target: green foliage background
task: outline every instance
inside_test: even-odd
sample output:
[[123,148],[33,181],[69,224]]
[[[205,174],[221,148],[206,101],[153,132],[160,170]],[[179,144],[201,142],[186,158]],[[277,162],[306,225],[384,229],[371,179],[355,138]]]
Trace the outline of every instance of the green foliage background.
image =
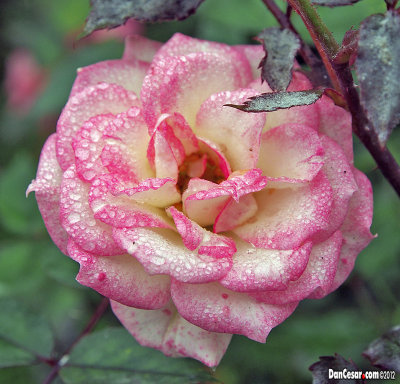
[[[76,41],[89,10],[88,1],[75,0],[2,1],[0,48],[2,76],[6,57],[15,49],[23,47],[31,51],[48,75],[48,84],[27,116],[19,116],[7,108],[4,87],[0,97],[0,293],[0,368],[0,383],[42,383],[51,368],[34,360],[29,352],[15,351],[1,338],[9,332],[18,334],[24,344],[30,343],[33,350],[40,351],[41,343],[52,348],[41,353],[56,354],[66,349],[85,326],[101,299],[99,294],[74,282],[79,266],[61,253],[49,239],[37,208],[33,194],[26,200],[25,190],[35,175],[40,150],[47,136],[54,131],[57,117],[66,101],[75,75],[76,68],[102,60],[121,57],[122,43],[115,40],[92,44]],[[358,258],[355,269],[348,281],[336,292],[322,300],[302,302],[291,317],[271,332],[266,344],[261,344],[236,335],[216,372],[215,377],[228,384],[253,383],[311,383],[311,375],[307,368],[321,356],[339,353],[365,369],[367,365],[361,354],[370,342],[392,326],[400,323],[400,204],[394,192],[382,176],[368,153],[356,139],[355,144],[355,162],[357,167],[367,174],[373,184],[375,209],[372,232],[379,235]],[[164,42],[176,31],[202,38],[234,44],[256,43],[252,40],[264,27],[277,25],[260,0],[207,0],[199,9],[196,15],[184,21],[145,26],[145,35]],[[383,0],[364,0],[353,6],[333,9],[320,8],[320,13],[339,41],[343,38],[344,32],[372,13],[383,12],[385,8]],[[98,379],[85,378],[81,372],[61,374],[53,383],[118,383],[115,377]],[[120,326],[109,310],[98,324],[97,330],[119,334],[122,330],[110,331],[104,328]],[[400,130],[395,131],[388,144],[400,162]],[[22,328],[31,315],[21,315],[26,312],[41,316],[32,320],[38,326],[24,333]],[[104,333],[87,345],[99,350]],[[295,24],[310,42],[300,20],[296,18]],[[132,348],[138,349],[133,339],[119,336],[132,342]],[[159,353],[153,357],[156,361],[164,361]],[[116,342],[115,349],[123,347]],[[121,361],[122,366],[131,360]]]

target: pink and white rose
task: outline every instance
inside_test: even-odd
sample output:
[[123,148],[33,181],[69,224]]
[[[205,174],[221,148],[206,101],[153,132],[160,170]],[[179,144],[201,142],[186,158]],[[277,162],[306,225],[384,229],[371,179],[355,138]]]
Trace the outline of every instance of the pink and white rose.
[[[271,329],[286,319],[304,298],[322,298],[342,284],[352,270],[357,255],[371,241],[372,191],[368,178],[353,166],[351,116],[326,97],[311,105],[268,113],[248,114],[223,105],[229,103],[237,104],[258,93],[271,91],[266,84],[261,85],[257,68],[263,53],[260,46],[229,46],[176,34],[164,45],[139,37],[128,38],[123,58],[99,63],[80,69],[69,99],[59,119],[56,133],[49,137],[42,151],[37,176],[27,190],[36,192],[36,198],[50,236],[60,249],[81,265],[77,280],[110,298],[114,313],[133,336],[143,345],[155,348],[170,356],[190,356],[209,366],[217,366],[234,334],[240,334],[264,343]],[[289,90],[303,90],[312,87],[304,75],[294,70]]]

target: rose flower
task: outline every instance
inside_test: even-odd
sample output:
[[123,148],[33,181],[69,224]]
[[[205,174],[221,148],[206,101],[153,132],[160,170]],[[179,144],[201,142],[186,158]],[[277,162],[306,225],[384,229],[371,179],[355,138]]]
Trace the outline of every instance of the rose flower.
[[[266,84],[261,84],[257,67],[263,55],[261,46],[229,46],[176,34],[164,45],[139,37],[128,38],[123,59],[102,62],[79,69],[70,97],[58,121],[56,133],[49,137],[42,151],[37,176],[27,190],[36,192],[37,202],[50,236],[60,249],[81,265],[77,280],[109,298],[114,312],[124,326],[142,345],[156,348],[171,356],[190,356],[209,366],[217,366],[234,333],[264,343],[271,329],[286,319],[302,299],[323,297],[341,285],[352,270],[357,254],[371,241],[372,193],[368,178],[353,166],[351,116],[325,97],[312,105],[265,113],[246,113],[223,105],[242,103],[250,97],[271,90]],[[290,91],[310,89],[310,82],[299,72],[294,70]]]

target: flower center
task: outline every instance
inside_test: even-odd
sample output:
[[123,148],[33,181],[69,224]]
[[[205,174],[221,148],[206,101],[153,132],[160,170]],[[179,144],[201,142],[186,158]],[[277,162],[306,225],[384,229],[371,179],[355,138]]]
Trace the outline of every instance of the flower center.
[[179,168],[179,173],[177,185],[182,194],[187,188],[191,178],[199,178],[210,181],[214,183],[218,184],[225,180],[226,178],[223,172],[220,167],[210,156],[205,153],[198,151],[186,157],[184,161]]

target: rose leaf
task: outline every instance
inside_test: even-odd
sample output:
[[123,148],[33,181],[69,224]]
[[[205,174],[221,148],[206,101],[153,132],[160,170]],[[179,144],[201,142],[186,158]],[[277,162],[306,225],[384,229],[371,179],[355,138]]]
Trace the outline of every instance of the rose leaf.
[[292,69],[296,53],[300,46],[300,42],[298,38],[294,33],[287,29],[281,29],[276,27],[264,29],[257,37],[257,38],[263,45],[265,56],[260,63],[261,75],[262,80],[267,82],[273,91],[285,91],[290,83],[292,76]]
[[187,359],[178,359],[168,358],[158,351],[140,346],[122,327],[111,327],[91,334],[81,339],[73,349],[67,362],[61,369],[60,373],[61,377],[66,384],[84,384],[88,383],[107,384],[111,383],[115,384],[130,383],[150,384],[154,383],[167,384],[187,384],[203,382],[218,382],[200,363]]
[[373,365],[382,369],[389,370],[394,370],[398,372],[400,371],[400,326],[396,326],[391,329],[380,337],[372,342],[370,344],[363,354]]
[[84,30],[84,35],[88,35],[95,30],[99,29],[116,27],[123,24],[129,18],[133,18],[138,21],[149,22],[180,20],[184,19],[190,16],[204,0],[106,0],[91,0],[91,10],[86,22]]
[[356,3],[361,0],[312,0],[312,3],[316,5],[327,6],[331,7],[342,6],[351,5]]
[[[342,372],[345,368],[348,371],[360,371],[357,367],[351,360],[349,361],[345,359],[341,356],[337,354],[334,356],[321,356],[319,361],[311,365],[308,369],[312,372],[313,380],[313,384],[325,384],[340,383],[344,382],[344,381],[337,379],[335,381],[334,377],[330,377],[329,374],[330,370]],[[364,380],[360,379],[348,379],[350,380],[345,380],[346,383],[351,384],[362,384]]]
[[1,299],[0,304],[0,368],[28,365],[37,362],[38,356],[49,358],[52,350],[54,341],[50,326],[43,317],[31,313],[26,309],[21,307],[21,304],[16,301],[9,299]]
[[356,63],[356,69],[360,87],[360,91],[361,103],[367,115],[377,134],[382,145],[384,145],[394,127],[400,123],[400,88],[397,83],[400,76],[400,15],[393,11],[389,11],[384,15],[378,14],[370,16],[361,24]]
[[285,109],[297,106],[308,105],[312,104],[322,96],[324,90],[305,90],[307,91],[285,92],[264,93],[250,98],[241,105],[227,104],[225,105],[247,112],[271,112],[280,109]]

